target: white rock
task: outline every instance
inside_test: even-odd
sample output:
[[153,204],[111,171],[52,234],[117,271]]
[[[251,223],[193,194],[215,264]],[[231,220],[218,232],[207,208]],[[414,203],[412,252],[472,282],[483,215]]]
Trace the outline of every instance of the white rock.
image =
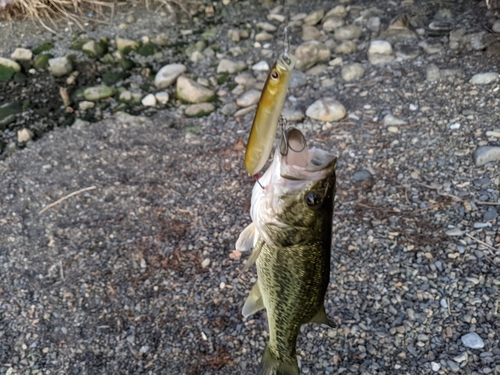
[[325,11],[322,9],[320,9],[312,12],[304,18],[304,24],[309,26],[313,26],[319,23],[324,16],[325,15]]
[[288,109],[286,108],[282,110],[282,115],[284,119],[290,122],[294,122],[303,121],[305,116],[304,117],[304,113],[300,110],[296,109]]
[[215,108],[213,104],[209,103],[197,103],[199,104],[194,104],[190,105],[186,108],[185,113],[186,117],[201,117],[206,116],[215,110]]
[[253,75],[247,72],[245,72],[238,74],[234,79],[235,83],[236,83],[245,87],[249,88],[255,85],[256,81],[256,80]]
[[197,63],[204,60],[205,56],[202,52],[196,51],[194,51],[189,58],[192,62]]
[[271,34],[265,31],[263,31],[261,32],[256,34],[255,36],[255,40],[260,42],[274,39],[274,36]]
[[394,52],[390,43],[384,40],[372,40],[370,44],[368,50],[368,55],[378,54],[385,55],[390,55]]
[[63,76],[68,74],[72,72],[73,67],[71,61],[66,57],[60,57],[56,58],[53,58],[48,60],[50,70],[53,75],[57,77]]
[[473,75],[469,83],[481,85],[482,84],[488,84],[494,82],[496,82],[499,78],[499,74],[495,72],[490,72],[486,73],[481,73]]
[[431,364],[432,371],[437,372],[440,370],[441,366],[439,363],[433,362]]
[[272,23],[264,22],[258,22],[256,25],[256,27],[262,30],[269,32],[273,32],[277,30],[277,27],[271,24]]
[[169,100],[169,93],[165,91],[161,92],[157,92],[155,95],[156,100],[160,103],[163,104],[167,104]]
[[155,85],[158,89],[162,89],[167,87],[174,83],[179,76],[187,70],[186,66],[182,64],[169,64],[164,66],[160,69],[156,75],[155,80]]
[[156,98],[154,94],[147,94],[141,101],[142,105],[146,106],[147,107],[154,107],[156,104]]
[[333,67],[338,66],[339,66],[343,63],[343,59],[340,57],[336,57],[336,58],[330,61],[329,64],[329,65]]
[[79,109],[83,111],[94,108],[95,106],[95,102],[89,101],[83,101],[78,104]]
[[22,48],[16,48],[16,50],[11,54],[11,58],[15,60],[22,61],[29,61],[32,59],[33,55],[32,51],[28,49]]
[[359,63],[352,63],[354,64],[347,65],[343,67],[342,66],[341,74],[343,79],[348,82],[355,80],[357,80],[363,77],[365,70],[361,64]]
[[274,21],[272,20],[282,23],[285,21],[286,17],[284,15],[278,14],[269,14],[267,17],[268,21]]
[[345,21],[341,17],[335,16],[331,16],[324,21],[323,26],[323,30],[326,32],[330,32],[335,30],[345,25]]
[[259,71],[267,71],[270,69],[269,64],[265,61],[260,61],[252,66],[252,70]]
[[396,126],[405,125],[406,123],[405,121],[396,117],[389,113],[384,117],[383,122],[385,126]]
[[357,26],[353,25],[347,25],[336,29],[334,35],[335,39],[340,40],[352,40],[357,39],[361,36],[362,32],[362,29]]
[[178,98],[184,101],[191,103],[199,103],[208,101],[214,97],[215,93],[211,90],[203,86],[196,82],[191,79],[184,76],[180,76],[177,80],[176,89],[176,94]]
[[241,107],[247,107],[255,104],[259,101],[261,94],[260,90],[252,89],[246,92],[236,99],[236,104]]
[[346,111],[344,106],[339,102],[333,98],[329,97],[325,97],[327,98],[322,98],[316,101],[307,108],[306,112],[306,116],[319,121],[327,122],[338,121],[346,116]]
[[226,59],[222,59],[219,63],[217,69],[217,73],[224,73],[233,74],[245,69],[247,66],[246,62],[240,61],[234,62],[230,60]]
[[34,134],[28,129],[24,128],[19,130],[18,130],[17,134],[18,142],[27,142],[33,139]]
[[475,332],[471,332],[461,337],[461,340],[464,346],[468,348],[475,349],[480,349],[484,347],[484,342],[480,336],[476,333]]
[[209,258],[207,258],[203,260],[201,264],[202,269],[203,268],[207,268],[210,264],[210,262],[211,262]]
[[344,5],[337,5],[328,12],[325,16],[325,18],[327,18],[331,16],[338,16],[343,18],[344,17],[347,15],[347,11]]
[[486,131],[485,135],[488,137],[493,137],[500,138],[500,129],[496,129],[498,130]]
[[450,125],[449,124],[449,128],[452,130],[458,130],[460,127],[460,123],[454,123]]
[[15,72],[19,72],[21,70],[21,66],[16,62],[10,59],[0,57],[0,66],[1,66],[5,68],[9,68],[15,71]]

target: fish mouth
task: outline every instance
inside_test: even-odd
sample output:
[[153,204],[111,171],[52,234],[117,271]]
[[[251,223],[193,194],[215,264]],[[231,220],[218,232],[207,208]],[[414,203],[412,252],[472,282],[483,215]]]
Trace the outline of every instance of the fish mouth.
[[337,158],[333,155],[323,150],[314,147],[308,148],[306,139],[300,130],[290,127],[282,137],[279,149],[280,165],[280,173],[281,177],[290,180],[302,180],[313,181],[325,178],[334,172],[336,164]]
[[294,67],[297,61],[297,60],[293,55],[286,53],[282,53],[278,58],[276,62],[277,67],[282,70],[289,71],[293,70]]

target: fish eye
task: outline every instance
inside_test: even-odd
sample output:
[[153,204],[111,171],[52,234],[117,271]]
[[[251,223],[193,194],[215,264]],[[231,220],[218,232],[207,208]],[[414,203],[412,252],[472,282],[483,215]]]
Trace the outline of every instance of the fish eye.
[[319,194],[314,192],[309,192],[305,197],[306,202],[308,206],[313,208],[316,207],[322,203],[322,199],[320,195]]
[[279,73],[275,70],[274,69],[271,73],[271,78],[275,80],[277,80],[279,77]]

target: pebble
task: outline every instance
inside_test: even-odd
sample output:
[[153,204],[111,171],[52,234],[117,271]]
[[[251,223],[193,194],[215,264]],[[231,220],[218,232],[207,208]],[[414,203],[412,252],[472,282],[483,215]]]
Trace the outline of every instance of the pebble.
[[126,54],[127,53],[132,50],[136,50],[140,45],[138,42],[128,39],[117,37],[116,40],[116,48],[121,52]]
[[468,348],[475,349],[480,349],[484,347],[484,342],[480,336],[476,333],[475,332],[471,332],[461,337],[461,340],[464,346]]
[[213,112],[215,109],[214,105],[211,103],[200,103],[196,104],[193,104],[186,107],[185,112],[185,116],[188,117],[200,117],[205,116]]
[[396,126],[405,125],[406,123],[407,122],[394,116],[390,113],[384,117],[383,122],[385,126]]
[[493,137],[500,138],[500,129],[496,130],[490,131],[486,131],[485,135],[488,137]]
[[309,41],[317,39],[321,36],[321,32],[314,26],[303,26],[302,31],[301,39],[304,41]]
[[325,14],[325,12],[322,8],[318,10],[312,12],[304,18],[304,24],[309,26],[313,26],[319,23],[323,18]]
[[431,55],[439,53],[443,51],[444,49],[443,45],[440,43],[429,43],[425,41],[423,41],[419,43],[419,45],[427,54]]
[[14,52],[11,54],[11,58],[14,60],[23,61],[29,61],[31,60],[33,56],[33,52],[31,50],[23,48],[16,48]]
[[284,15],[278,14],[270,14],[267,16],[267,20],[270,21],[276,21],[282,23],[285,21],[286,17]]
[[354,181],[363,181],[371,178],[372,176],[370,172],[364,169],[357,171],[353,174],[353,176],[352,177]]
[[[235,83],[236,83],[245,87],[249,88],[255,85],[256,81],[256,80],[253,75],[247,72],[245,72],[238,74],[234,79]],[[293,77],[293,73],[292,71],[292,75]]]
[[206,268],[210,265],[210,261],[211,262],[209,258],[206,258],[202,261],[201,266],[202,268]]
[[496,20],[492,26],[492,31],[496,33],[500,33],[500,20]]
[[304,113],[300,110],[296,109],[289,109],[285,108],[282,112],[282,115],[284,119],[290,122],[298,122],[303,121],[305,117]]
[[19,72],[21,70],[21,66],[16,62],[10,59],[0,57],[0,68],[4,68],[9,69],[15,72]]
[[325,97],[317,100],[307,108],[306,112],[306,116],[319,121],[328,122],[338,121],[346,116],[346,111],[344,106],[338,101],[333,98],[329,97]]
[[380,29],[381,22],[379,17],[370,17],[366,25],[366,27],[370,30],[375,33],[378,33]]
[[495,219],[498,218],[498,211],[494,209],[490,209],[484,214],[483,219],[485,221],[490,221]]
[[241,107],[247,107],[255,104],[259,101],[261,94],[260,90],[252,89],[246,92],[236,99],[236,104]]
[[270,68],[268,63],[266,62],[268,61],[262,61],[258,62],[252,66],[252,70],[259,71],[268,71]]
[[457,228],[453,228],[445,232],[447,236],[461,236],[466,233],[465,232]]
[[428,66],[426,70],[426,80],[430,82],[432,82],[437,81],[440,77],[440,69],[434,64],[432,64]]
[[59,57],[57,58],[52,58],[48,60],[49,66],[49,68],[52,74],[56,77],[60,77],[68,74],[72,72],[73,68],[71,61],[66,57]]
[[165,91],[161,92],[157,92],[155,95],[156,100],[160,103],[163,104],[167,104],[169,100],[169,93]]
[[295,70],[292,71],[291,80],[290,78],[289,88],[292,89],[298,88],[302,87],[307,84],[307,75],[301,71],[293,69]]
[[447,363],[451,371],[456,372],[458,372],[460,369],[459,365],[454,361],[452,360],[447,360]]
[[241,117],[247,114],[248,113],[252,112],[257,108],[257,104],[254,104],[254,105],[244,108],[243,108],[239,110],[234,113],[234,117]]
[[361,28],[357,26],[353,25],[348,25],[339,28],[335,30],[334,37],[335,39],[340,40],[352,40],[357,39],[361,36],[362,32]]
[[361,64],[359,63],[352,63],[354,64],[347,65],[343,67],[342,66],[341,74],[343,79],[348,82],[355,80],[357,80],[363,77],[365,70]]
[[339,28],[344,26],[345,22],[343,18],[336,16],[331,16],[325,20],[322,26],[323,30],[326,32],[330,32],[334,31]]
[[243,70],[247,68],[247,64],[245,62],[241,61],[237,61],[235,62],[231,60],[225,59],[221,59],[217,67],[217,73],[224,73],[233,74]]
[[277,29],[277,27],[270,23],[266,22],[258,22],[256,25],[256,27],[267,32],[275,32]]
[[191,103],[198,103],[205,102],[210,100],[214,97],[215,93],[211,90],[201,85],[193,80],[189,78],[184,76],[180,76],[177,80],[176,87],[176,92],[177,98],[186,102]]
[[433,362],[432,361],[431,366],[432,371],[437,372],[440,370],[441,366],[439,363]]
[[319,62],[325,62],[330,60],[331,54],[330,50],[322,43],[315,41],[310,41],[302,44],[296,49],[295,56],[297,59],[296,69],[304,71],[310,68]]
[[372,42],[371,40],[368,50],[368,55],[376,54],[383,55],[390,55],[394,52],[390,43],[384,40],[373,40]]
[[263,31],[261,32],[256,34],[255,36],[255,40],[259,42],[264,41],[266,41],[274,39],[274,36],[271,34],[265,31]]
[[487,84],[491,84],[489,83],[496,82],[499,78],[499,74],[495,72],[490,72],[486,73],[480,73],[473,75],[471,79],[470,78],[470,83],[478,85]]
[[329,64],[330,66],[334,67],[342,65],[343,61],[344,60],[340,57],[336,57],[336,58],[330,61]]
[[147,107],[154,107],[156,104],[156,98],[154,94],[147,94],[141,101],[142,105],[146,106]]
[[89,87],[84,90],[83,95],[86,100],[92,101],[96,101],[110,97],[114,95],[116,90],[112,88],[105,85],[99,85],[97,86]]
[[347,10],[345,6],[341,5],[337,5],[328,12],[325,16],[325,18],[329,18],[331,16],[338,16],[342,18],[346,17],[347,13]]
[[403,44],[396,44],[394,48],[395,53],[398,58],[403,59],[411,60],[417,58],[421,53],[421,48],[417,46],[417,47],[411,45]]
[[82,52],[84,52],[88,55],[94,57],[101,57],[105,52],[105,48],[102,44],[97,42],[94,40],[90,40],[82,46]]
[[461,126],[460,123],[454,123],[450,125],[449,124],[449,128],[452,130],[458,130],[460,127]]
[[22,143],[23,142],[27,142],[33,139],[34,134],[33,133],[31,130],[24,128],[17,131],[17,138],[18,142]]
[[335,53],[338,54],[343,54],[348,55],[352,54],[357,51],[357,46],[355,42],[351,41],[344,41],[339,45],[335,47]]
[[473,156],[473,161],[476,166],[481,166],[489,162],[496,161],[500,160],[500,146],[480,146],[474,151]]
[[155,84],[156,88],[161,89],[165,88],[173,84],[180,75],[184,73],[187,69],[185,65],[181,64],[169,64],[162,67],[158,72],[155,77]]
[[80,110],[85,111],[91,109],[95,107],[95,103],[91,101],[82,101],[78,103],[78,106]]

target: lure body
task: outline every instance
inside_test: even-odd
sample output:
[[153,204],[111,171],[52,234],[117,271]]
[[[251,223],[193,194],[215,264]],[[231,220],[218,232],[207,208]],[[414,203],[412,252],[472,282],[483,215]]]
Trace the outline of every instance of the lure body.
[[270,154],[277,130],[278,122],[285,100],[292,72],[296,62],[296,58],[292,55],[285,52],[277,60],[270,72],[263,89],[258,105],[247,145],[245,157],[245,165],[247,172],[251,175],[256,175],[264,166]]

